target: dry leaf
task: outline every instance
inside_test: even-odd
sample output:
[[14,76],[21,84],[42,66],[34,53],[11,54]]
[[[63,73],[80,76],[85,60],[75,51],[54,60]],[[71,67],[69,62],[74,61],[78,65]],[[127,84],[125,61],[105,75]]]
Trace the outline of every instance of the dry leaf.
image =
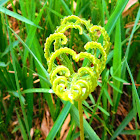
[[136,4],[132,7],[126,11],[122,13],[122,16],[125,17],[128,15],[130,15],[133,11],[134,10],[139,6],[139,3]]
[[49,111],[48,107],[45,105],[44,104],[45,108],[44,107],[45,110],[43,118],[41,125],[41,130],[44,137],[45,138],[46,138],[50,131],[53,125],[53,122],[51,117]]
[[[129,22],[131,23],[126,24],[124,28],[129,28],[134,26],[134,22]],[[140,20],[139,23],[136,25],[140,25]],[[138,83],[138,85],[139,85],[139,84]]]
[[31,138],[33,138],[34,130],[34,128],[31,128],[30,133]]
[[125,12],[133,5],[137,2],[139,1],[137,0],[129,0],[129,1],[126,6],[123,12],[124,13]]
[[61,138],[65,135],[65,131],[68,129],[70,120],[70,115],[69,113],[64,123],[63,124],[60,134],[60,139],[63,139]]
[[41,130],[45,138],[46,136],[47,138],[48,132],[49,134],[49,129],[47,123],[47,121],[44,113],[43,119],[41,125]]

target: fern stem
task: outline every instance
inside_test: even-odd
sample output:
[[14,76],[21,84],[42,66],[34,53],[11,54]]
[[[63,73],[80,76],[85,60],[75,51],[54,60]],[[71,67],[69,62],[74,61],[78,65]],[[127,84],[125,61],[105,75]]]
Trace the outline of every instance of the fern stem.
[[83,114],[82,105],[82,101],[78,101],[78,107],[79,113],[80,127],[80,139],[83,140],[84,140],[84,134],[83,121]]

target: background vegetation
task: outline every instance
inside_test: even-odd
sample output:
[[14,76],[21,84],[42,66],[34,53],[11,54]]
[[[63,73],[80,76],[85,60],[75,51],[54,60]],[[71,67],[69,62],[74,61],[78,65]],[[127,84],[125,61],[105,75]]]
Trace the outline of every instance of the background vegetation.
[[[139,23],[140,13],[139,2],[136,0],[84,0],[39,0],[1,0],[0,3],[0,58],[0,140],[9,139],[45,139],[49,140],[56,139],[65,139],[67,140],[78,139],[79,135],[78,125],[79,127],[77,104],[72,105],[68,102],[61,101],[53,92],[49,83],[46,62],[43,51],[46,38],[55,31],[56,27],[60,25],[60,19],[66,16],[73,14],[78,16],[87,20],[90,19],[92,24],[104,26],[111,39],[111,49],[106,64],[106,68],[103,72],[98,82],[98,86],[94,92],[83,102],[84,118],[85,138],[94,140],[99,139],[108,140],[119,139],[139,139],[140,133],[140,49],[140,21]],[[77,35],[71,43],[76,49],[80,50],[82,45],[82,38]]]

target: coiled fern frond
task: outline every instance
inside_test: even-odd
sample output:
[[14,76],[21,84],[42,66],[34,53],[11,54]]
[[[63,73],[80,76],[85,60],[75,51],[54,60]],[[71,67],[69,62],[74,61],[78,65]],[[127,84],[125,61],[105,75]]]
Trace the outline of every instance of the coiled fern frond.
[[[50,79],[52,86],[53,89],[57,96],[64,100],[69,101],[70,101],[72,104],[74,100],[78,101],[82,101],[86,99],[91,92],[93,92],[97,85],[97,81],[102,71],[104,70],[110,45],[110,39],[107,33],[103,27],[97,26],[93,26],[90,22],[73,15],[71,16],[65,17],[65,18],[61,20],[61,25],[56,29],[55,33],[50,35],[46,40],[44,52],[45,52],[45,57],[47,61],[48,65],[48,71],[50,74]],[[88,42],[84,45],[85,50],[89,49],[94,50],[93,54],[86,52],[81,52],[77,54],[73,49],[67,47],[68,40],[65,34],[65,32],[69,29],[73,29],[73,28],[78,30],[81,36],[84,32],[88,32],[88,34],[92,41]],[[78,62],[82,58],[86,58],[90,61],[90,66],[87,66],[79,68],[77,72],[74,71],[72,65],[72,61],[69,59],[68,54],[70,55],[73,60],[73,61]],[[103,39],[103,45],[100,43],[98,43],[99,36],[99,32],[102,35]],[[55,61],[58,60],[63,63],[60,65]],[[100,59],[98,56],[97,52],[101,53],[100,54]],[[54,52],[50,52],[50,48],[54,50]]]

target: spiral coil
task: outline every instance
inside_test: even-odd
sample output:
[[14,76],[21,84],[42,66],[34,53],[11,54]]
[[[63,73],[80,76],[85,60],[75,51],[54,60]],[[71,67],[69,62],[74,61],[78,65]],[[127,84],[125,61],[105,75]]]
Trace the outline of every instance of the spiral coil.
[[[108,52],[110,47],[110,39],[107,33],[103,27],[97,26],[93,26],[90,22],[73,15],[71,16],[66,17],[61,21],[61,25],[56,29],[55,33],[50,35],[46,40],[44,51],[48,66],[48,71],[50,75],[50,81],[52,85],[52,87],[57,96],[64,100],[69,101],[70,101],[72,104],[74,100],[79,101],[85,100],[91,92],[93,92],[97,85],[97,81],[102,71],[104,70]],[[79,30],[79,34],[81,34],[82,35],[85,29],[85,27],[88,32],[88,34],[92,40],[91,42],[87,42],[84,47],[86,51],[87,50],[90,49],[94,50],[94,54],[93,54],[86,52],[81,52],[78,54],[72,49],[66,47],[67,42],[67,38],[64,34],[66,30],[71,29],[73,28]],[[70,66],[64,65],[66,64],[58,65],[54,60],[58,59],[62,62],[63,62],[68,59],[67,55],[65,54],[69,54],[75,62],[77,62],[82,58],[87,58],[90,62],[91,66],[87,66],[79,68],[77,72],[74,72],[73,68]],[[103,46],[102,44],[97,42],[99,38],[98,32],[99,30],[102,35],[103,39]],[[50,50],[52,43],[53,45],[54,52],[50,52]],[[97,58],[97,49],[100,54],[101,58]]]

